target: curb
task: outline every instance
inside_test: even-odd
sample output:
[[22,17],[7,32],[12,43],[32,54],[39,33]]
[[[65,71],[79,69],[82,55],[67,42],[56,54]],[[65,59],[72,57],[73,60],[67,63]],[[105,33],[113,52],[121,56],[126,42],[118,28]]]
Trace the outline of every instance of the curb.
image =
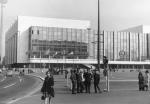
[[[29,97],[37,91],[40,89],[38,87],[35,91],[21,97],[16,99],[17,100],[13,100],[6,103],[7,104],[12,104],[22,99]],[[39,76],[33,75],[28,75],[31,76],[36,77],[42,79],[40,80],[44,81],[44,78]]]
[[43,81],[44,81],[44,78],[40,76],[33,75],[29,75],[31,76],[39,78]]

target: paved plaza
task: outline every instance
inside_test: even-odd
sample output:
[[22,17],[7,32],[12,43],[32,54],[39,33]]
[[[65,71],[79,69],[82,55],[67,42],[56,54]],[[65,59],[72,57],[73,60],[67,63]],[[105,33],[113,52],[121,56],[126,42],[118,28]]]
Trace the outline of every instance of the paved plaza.
[[[54,98],[52,100],[52,104],[143,104],[150,104],[150,95],[149,91],[138,91],[137,73],[138,72],[130,72],[132,73],[126,72],[122,73],[123,72],[113,73],[112,78],[110,82],[110,92],[104,92],[100,94],[99,93],[95,94],[94,92],[93,85],[91,87],[91,94],[85,93],[71,94],[70,88],[66,87],[66,81],[64,77],[64,75],[58,75],[54,76],[55,78],[55,88],[56,94]],[[16,101],[11,104],[42,104],[40,91],[37,92],[32,95],[28,96],[27,96],[24,98]],[[101,82],[101,89],[104,89],[105,87],[105,82],[103,79]],[[119,78],[122,80],[118,81],[119,77],[120,74],[122,78],[126,76],[127,76],[127,80]],[[43,78],[45,76],[42,74],[35,74],[33,75],[39,76]],[[117,77],[117,80],[115,80],[115,77]],[[130,79],[131,77],[132,79],[132,80]]]

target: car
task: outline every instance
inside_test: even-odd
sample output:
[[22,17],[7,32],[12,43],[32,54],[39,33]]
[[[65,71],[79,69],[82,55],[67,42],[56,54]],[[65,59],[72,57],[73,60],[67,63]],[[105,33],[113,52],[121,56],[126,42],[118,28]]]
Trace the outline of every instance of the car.
[[7,71],[7,72],[6,76],[11,77],[13,76],[13,72],[14,71],[11,70]]

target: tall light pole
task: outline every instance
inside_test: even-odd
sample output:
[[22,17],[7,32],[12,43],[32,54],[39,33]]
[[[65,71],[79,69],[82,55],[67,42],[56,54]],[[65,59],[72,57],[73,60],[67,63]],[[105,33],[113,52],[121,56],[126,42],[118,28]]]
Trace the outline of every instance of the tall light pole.
[[99,0],[98,1],[98,28],[97,37],[98,35],[97,40],[97,57],[98,69],[100,72],[100,9]]
[[0,46],[0,61],[1,63],[2,53],[2,44],[3,40],[2,42],[3,34],[3,12],[4,4],[8,3],[7,2],[7,0],[0,0],[1,8],[1,22],[0,35],[0,43],[1,41]]

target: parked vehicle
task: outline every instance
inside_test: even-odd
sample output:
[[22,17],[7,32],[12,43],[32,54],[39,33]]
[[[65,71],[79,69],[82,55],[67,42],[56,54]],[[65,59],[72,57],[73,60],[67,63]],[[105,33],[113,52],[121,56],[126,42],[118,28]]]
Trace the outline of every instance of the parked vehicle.
[[13,77],[13,71],[12,70],[8,70],[6,74],[7,77]]

